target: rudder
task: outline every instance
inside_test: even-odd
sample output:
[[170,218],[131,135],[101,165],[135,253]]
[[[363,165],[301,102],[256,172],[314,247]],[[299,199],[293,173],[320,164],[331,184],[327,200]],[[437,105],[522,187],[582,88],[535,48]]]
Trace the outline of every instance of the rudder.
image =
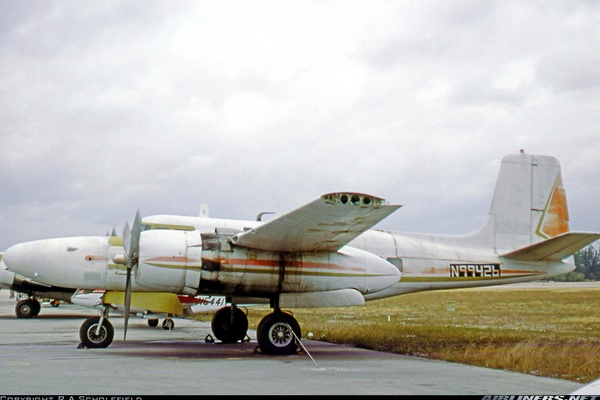
[[496,251],[503,252],[514,250],[533,244],[569,231],[569,220],[566,194],[563,184],[560,165],[557,159],[551,156],[526,154],[522,153],[508,155],[503,158],[487,224],[479,233],[492,236]]

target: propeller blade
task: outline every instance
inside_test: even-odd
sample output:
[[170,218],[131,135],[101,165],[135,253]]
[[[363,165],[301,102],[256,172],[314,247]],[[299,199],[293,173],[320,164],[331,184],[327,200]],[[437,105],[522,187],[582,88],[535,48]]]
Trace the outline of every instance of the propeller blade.
[[140,215],[139,210],[137,210],[136,214],[131,231],[131,235],[129,239],[130,245],[129,249],[127,250],[127,254],[129,258],[135,258],[139,253],[139,244],[141,232],[142,225],[142,221]]
[[133,267],[132,265],[128,265],[127,267],[126,284],[125,299],[124,330],[124,340],[126,340],[126,336],[127,332],[129,316],[131,303],[131,292],[132,294],[131,285],[131,274]]
[[128,222],[126,222],[126,223],[123,230],[123,246],[125,250],[126,255],[129,254],[130,245],[131,237],[131,231]]
[[126,340],[127,329],[131,304],[132,288],[132,272],[138,262],[139,250],[139,245],[142,227],[142,222],[139,211],[138,209],[131,230],[126,222],[123,234],[123,245],[126,253],[127,263],[127,274],[125,296],[124,334],[124,340]]

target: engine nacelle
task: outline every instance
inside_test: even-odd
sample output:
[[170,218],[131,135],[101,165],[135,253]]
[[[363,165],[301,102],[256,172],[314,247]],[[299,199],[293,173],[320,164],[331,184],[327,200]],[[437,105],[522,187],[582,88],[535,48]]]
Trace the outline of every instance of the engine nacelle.
[[163,230],[147,230],[140,234],[138,266],[135,275],[135,282],[146,289],[154,291],[162,291],[193,295],[197,294],[200,284],[201,252],[201,240],[199,232],[195,231]]
[[213,293],[254,296],[263,296],[278,293],[324,292],[345,289],[354,289],[364,294],[380,291],[393,285],[399,281],[400,273],[397,268],[385,260],[371,253],[347,246],[336,252],[317,252],[281,253],[255,250],[232,245],[227,236],[212,234],[203,234],[201,290]]
[[202,293],[267,297],[279,293],[325,292],[346,289],[354,289],[364,295],[386,289],[399,281],[400,273],[396,267],[374,254],[347,246],[336,252],[308,252],[292,253],[261,251],[232,245],[228,234],[208,233],[201,234],[197,231],[159,230],[149,230],[141,233],[139,245],[140,253],[134,282],[147,290],[193,294]]

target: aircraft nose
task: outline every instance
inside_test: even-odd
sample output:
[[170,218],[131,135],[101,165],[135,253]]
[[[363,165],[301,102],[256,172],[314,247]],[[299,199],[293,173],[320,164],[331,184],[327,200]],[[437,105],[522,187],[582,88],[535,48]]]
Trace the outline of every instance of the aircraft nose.
[[108,237],[93,236],[95,237],[76,237],[45,239],[17,244],[6,250],[3,256],[3,260],[9,271],[40,283],[55,286],[85,288],[92,286],[97,289],[105,277],[107,266]]
[[22,276],[33,279],[37,278],[38,263],[39,261],[35,259],[34,255],[39,253],[36,249],[37,242],[27,242],[14,245],[8,248],[4,253],[2,259],[8,270]]

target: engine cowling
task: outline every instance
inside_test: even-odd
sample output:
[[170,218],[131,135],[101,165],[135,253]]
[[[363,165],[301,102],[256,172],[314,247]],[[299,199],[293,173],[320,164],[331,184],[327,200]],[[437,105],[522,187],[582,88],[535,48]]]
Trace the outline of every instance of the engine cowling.
[[163,230],[148,230],[140,234],[138,264],[135,275],[135,282],[148,290],[157,291],[173,292],[193,295],[197,294],[200,284],[201,252],[201,240],[199,232],[195,231]]
[[232,245],[226,236],[211,234],[203,234],[202,272],[201,290],[228,294],[254,296],[268,295],[276,293],[291,293],[324,292],[350,288],[358,290],[362,295],[382,290],[391,286],[399,281],[400,273],[397,268],[385,260],[371,253],[347,246],[336,252],[302,252],[292,253],[260,251]]

